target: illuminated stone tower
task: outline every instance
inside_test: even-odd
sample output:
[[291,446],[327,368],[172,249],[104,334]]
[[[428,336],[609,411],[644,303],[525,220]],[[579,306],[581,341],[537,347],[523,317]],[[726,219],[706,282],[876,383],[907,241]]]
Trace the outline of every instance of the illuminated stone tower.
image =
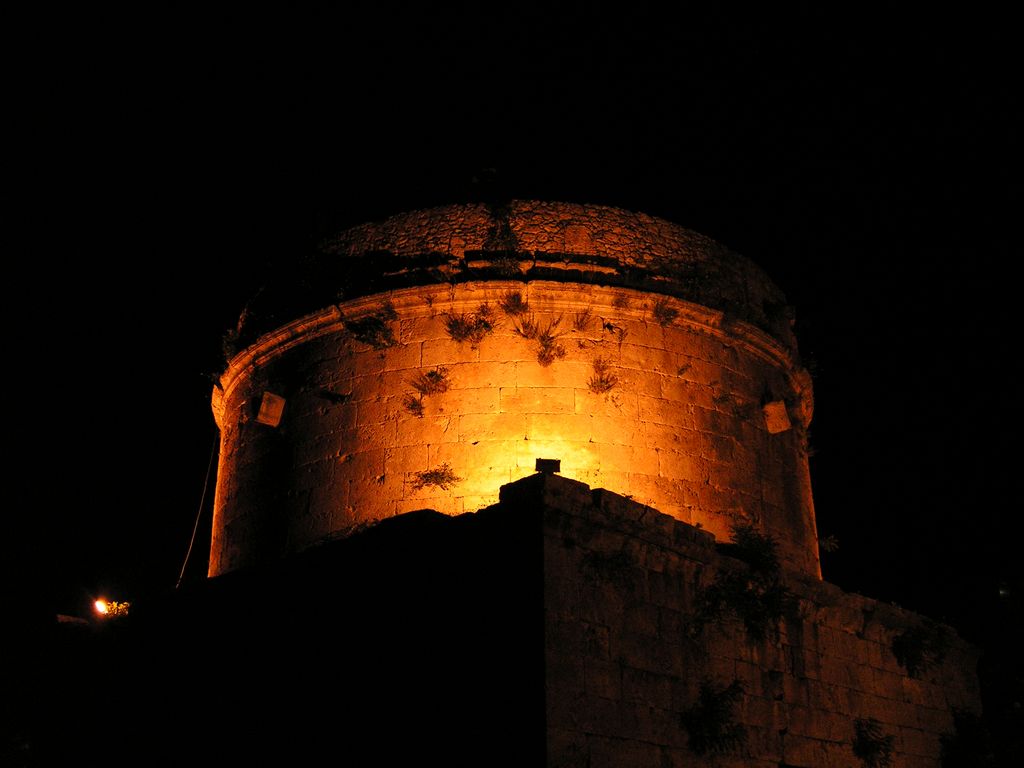
[[813,401],[809,376],[800,364],[784,296],[754,264],[705,237],[651,216],[600,206],[518,201],[503,205],[459,205],[409,213],[346,231],[325,245],[296,280],[269,288],[251,305],[239,327],[241,345],[214,390],[213,410],[222,434],[209,574],[214,575],[279,558],[380,519],[426,507],[457,516],[497,502],[499,487],[533,473],[537,458],[560,459],[562,476],[615,492],[727,539],[730,525],[747,521],[776,539],[787,567],[819,577],[814,511],[805,448]]

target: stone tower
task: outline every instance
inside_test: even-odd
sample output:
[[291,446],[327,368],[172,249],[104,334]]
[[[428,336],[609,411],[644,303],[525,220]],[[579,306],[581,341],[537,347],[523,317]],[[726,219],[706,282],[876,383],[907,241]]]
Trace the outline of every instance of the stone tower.
[[534,473],[537,458],[558,459],[562,476],[621,494],[728,540],[730,526],[743,521],[774,537],[787,568],[820,578],[805,438],[813,407],[810,379],[800,363],[784,296],[754,264],[709,239],[667,221],[608,207],[517,200],[504,205],[458,205],[408,213],[345,231],[304,264],[297,278],[266,289],[250,306],[238,327],[238,347],[213,394],[213,410],[222,435],[209,574],[215,575],[280,558],[381,519],[426,507],[456,516],[497,502],[499,487]]

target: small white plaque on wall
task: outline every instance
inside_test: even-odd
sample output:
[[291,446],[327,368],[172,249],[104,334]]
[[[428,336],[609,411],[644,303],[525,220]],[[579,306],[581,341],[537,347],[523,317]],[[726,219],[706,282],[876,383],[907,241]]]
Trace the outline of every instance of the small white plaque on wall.
[[282,397],[266,390],[262,396],[260,407],[256,419],[257,422],[274,427],[278,426],[281,420],[286,400]]
[[774,434],[780,433],[788,430],[792,427],[784,401],[774,401],[768,403],[763,406],[763,410],[766,427],[769,433]]

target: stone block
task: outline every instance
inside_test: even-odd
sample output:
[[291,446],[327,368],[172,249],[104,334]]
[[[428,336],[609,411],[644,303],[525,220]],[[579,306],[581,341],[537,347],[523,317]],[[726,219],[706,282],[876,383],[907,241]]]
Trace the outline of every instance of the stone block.
[[638,394],[637,399],[639,410],[639,417],[641,421],[665,425],[677,430],[694,430],[694,423],[692,411],[688,402],[660,397],[652,397],[648,395]]
[[567,387],[585,388],[593,371],[591,362],[566,359],[558,360],[547,366],[539,365],[534,354],[534,359],[515,363],[515,379],[511,382],[502,382],[500,386],[513,385],[521,389],[528,388]]
[[622,768],[622,766],[660,766],[660,748],[648,742],[635,739],[607,738],[592,737],[589,743],[589,749],[590,759],[589,768]]
[[399,418],[397,422],[397,438],[395,444],[399,446],[417,445],[422,446],[444,442],[451,442],[458,439],[458,421],[455,417],[446,415],[428,416],[418,416],[406,415]]
[[575,409],[574,393],[571,388],[561,387],[539,388],[526,388],[504,387],[499,390],[500,411],[524,414],[558,414],[573,413]]
[[527,440],[544,441],[565,440],[579,442],[590,442],[592,430],[590,418],[584,415],[580,415],[570,412],[564,413],[530,413],[525,415],[525,436]]
[[624,700],[647,705],[651,707],[666,710],[670,709],[672,701],[670,680],[669,676],[656,674],[642,670],[634,669],[626,666],[621,669],[621,692]]
[[473,388],[463,389],[454,387],[449,391],[439,395],[426,398],[425,411],[428,415],[436,415],[444,413],[449,413],[461,415],[472,414],[495,413],[499,411],[500,396],[499,391],[491,388]]
[[516,362],[507,362],[484,361],[450,366],[452,382],[452,386],[463,389],[508,387],[516,385]]
[[607,417],[616,419],[636,421],[639,414],[637,393],[623,388],[620,383],[609,393],[602,395],[594,394],[588,389],[578,387],[574,389],[574,411],[595,417]]
[[480,359],[478,351],[474,349],[467,343],[460,344],[448,338],[437,338],[423,341],[420,346],[420,368],[430,368],[440,366],[452,366],[460,363],[475,362]]
[[788,733],[782,738],[782,755],[783,761],[787,766],[813,768],[817,768],[826,764],[825,745],[822,741],[805,736]]
[[665,642],[668,638],[659,638],[658,633],[659,624],[658,609],[655,605],[643,603],[635,603],[627,605],[623,619],[622,627],[624,632],[640,635],[646,635],[651,637],[653,642]]
[[618,700],[623,694],[622,673],[618,664],[610,661],[588,658],[583,662],[584,674],[584,689],[588,696],[595,696],[607,699]]

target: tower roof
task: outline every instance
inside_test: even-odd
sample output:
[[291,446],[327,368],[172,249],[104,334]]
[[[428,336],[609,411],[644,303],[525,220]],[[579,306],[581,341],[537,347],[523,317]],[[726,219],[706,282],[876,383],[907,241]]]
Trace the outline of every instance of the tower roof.
[[683,298],[762,328],[795,352],[790,313],[783,294],[756,264],[701,234],[656,217],[607,206],[554,202],[516,200],[501,204],[470,203],[412,211],[348,229],[323,242],[315,252],[300,261],[293,279],[277,280],[251,302],[239,325],[243,343],[305,314],[343,300],[409,286],[487,280],[551,280],[627,287]]

